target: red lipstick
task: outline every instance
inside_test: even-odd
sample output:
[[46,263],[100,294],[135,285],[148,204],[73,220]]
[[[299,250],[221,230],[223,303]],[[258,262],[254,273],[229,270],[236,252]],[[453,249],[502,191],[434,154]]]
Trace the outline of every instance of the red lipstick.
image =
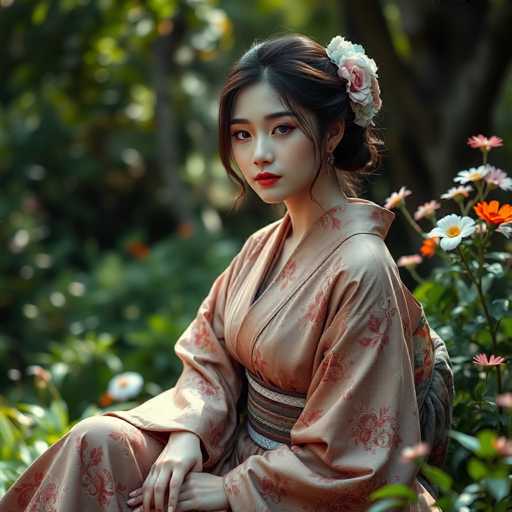
[[261,185],[267,187],[267,186],[271,186],[277,182],[280,178],[281,176],[271,173],[264,171],[266,172],[262,172],[258,173],[254,179]]

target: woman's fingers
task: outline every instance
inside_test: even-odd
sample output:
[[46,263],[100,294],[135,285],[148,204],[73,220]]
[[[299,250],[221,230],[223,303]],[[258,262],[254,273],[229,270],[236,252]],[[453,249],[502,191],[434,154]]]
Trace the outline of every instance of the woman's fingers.
[[127,504],[132,508],[137,506],[142,503],[143,499],[143,489],[142,487],[134,490],[129,493],[129,498],[128,496]]
[[165,496],[167,491],[169,487],[169,483],[171,474],[171,470],[162,468],[160,471],[155,483],[154,492],[154,499],[155,509],[158,511],[164,511]]
[[168,512],[175,512],[177,507],[180,490],[182,484],[185,476],[185,471],[181,467],[177,467],[173,472],[169,484],[169,493],[168,508]]
[[150,512],[154,494],[154,486],[156,478],[156,471],[153,466],[152,470],[146,479],[143,485],[143,512]]
[[127,504],[131,507],[136,507],[142,504],[143,500],[143,495],[141,494],[127,500]]

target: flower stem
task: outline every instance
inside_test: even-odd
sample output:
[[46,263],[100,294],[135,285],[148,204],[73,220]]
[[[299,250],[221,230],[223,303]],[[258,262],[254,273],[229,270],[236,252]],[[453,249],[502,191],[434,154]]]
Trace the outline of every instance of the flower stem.
[[403,203],[398,206],[400,210],[404,215],[409,223],[418,234],[423,238],[426,236],[421,228],[415,221],[412,217],[407,209],[407,208],[404,203]]
[[407,267],[408,270],[417,283],[420,284],[424,283],[425,281],[417,272],[415,268],[411,267]]
[[[475,286],[488,324],[492,341],[493,353],[497,355],[497,345],[496,332],[493,321],[488,309],[487,302],[486,302],[482,287],[481,272],[479,271],[478,280],[474,275],[469,266],[464,255],[462,248],[458,245],[457,251],[460,256],[463,265],[470,279]],[[497,385],[498,393],[502,394],[502,387],[500,365],[496,366]],[[479,255],[479,270],[483,265],[480,254]]]

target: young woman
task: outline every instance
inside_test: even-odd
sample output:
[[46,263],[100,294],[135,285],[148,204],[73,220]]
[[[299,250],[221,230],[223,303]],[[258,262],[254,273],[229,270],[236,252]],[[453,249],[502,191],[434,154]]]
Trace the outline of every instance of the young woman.
[[417,478],[417,465],[401,460],[401,450],[425,440],[433,447],[430,461],[441,463],[446,449],[446,431],[450,424],[453,386],[448,357],[442,341],[428,325],[422,307],[405,286],[384,241],[395,213],[357,196],[359,176],[378,166],[380,141],[374,136],[372,119],[382,106],[375,64],[360,47],[337,35],[326,48],[304,35],[291,34],[256,43],[231,69],[221,95],[219,122],[220,155],[228,173],[245,188],[247,183],[266,204],[285,204],[285,215],[252,234],[222,274],[216,279],[191,324],[176,342],[175,350],[184,368],[175,386],[131,410],[114,412],[83,420],[31,465],[0,502],[1,511],[191,511],[363,511],[369,508],[368,494],[388,482],[412,485],[421,500],[409,510],[430,510],[434,497]]

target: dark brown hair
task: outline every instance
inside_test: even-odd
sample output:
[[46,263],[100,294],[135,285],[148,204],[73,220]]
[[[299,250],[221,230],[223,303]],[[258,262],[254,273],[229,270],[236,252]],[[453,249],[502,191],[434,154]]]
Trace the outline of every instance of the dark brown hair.
[[[242,189],[236,201],[244,198],[246,190],[244,182],[233,169],[234,160],[232,154],[230,124],[236,99],[241,90],[258,82],[265,81],[277,91],[286,106],[297,115],[300,127],[314,145],[315,156],[326,157],[321,144],[331,123],[337,120],[345,120],[345,131],[342,139],[334,151],[334,166],[341,174],[341,187],[348,196],[357,196],[360,192],[363,175],[372,173],[381,163],[381,154],[378,148],[384,144],[376,135],[373,126],[364,128],[354,123],[354,116],[346,89],[346,81],[337,75],[337,66],[330,61],[323,46],[306,36],[294,33],[273,36],[261,42],[256,41],[230,70],[221,91],[219,107],[218,128],[220,158],[228,174]],[[310,111],[317,126],[312,126],[302,112]],[[310,190],[319,174],[322,164],[321,160]]]

